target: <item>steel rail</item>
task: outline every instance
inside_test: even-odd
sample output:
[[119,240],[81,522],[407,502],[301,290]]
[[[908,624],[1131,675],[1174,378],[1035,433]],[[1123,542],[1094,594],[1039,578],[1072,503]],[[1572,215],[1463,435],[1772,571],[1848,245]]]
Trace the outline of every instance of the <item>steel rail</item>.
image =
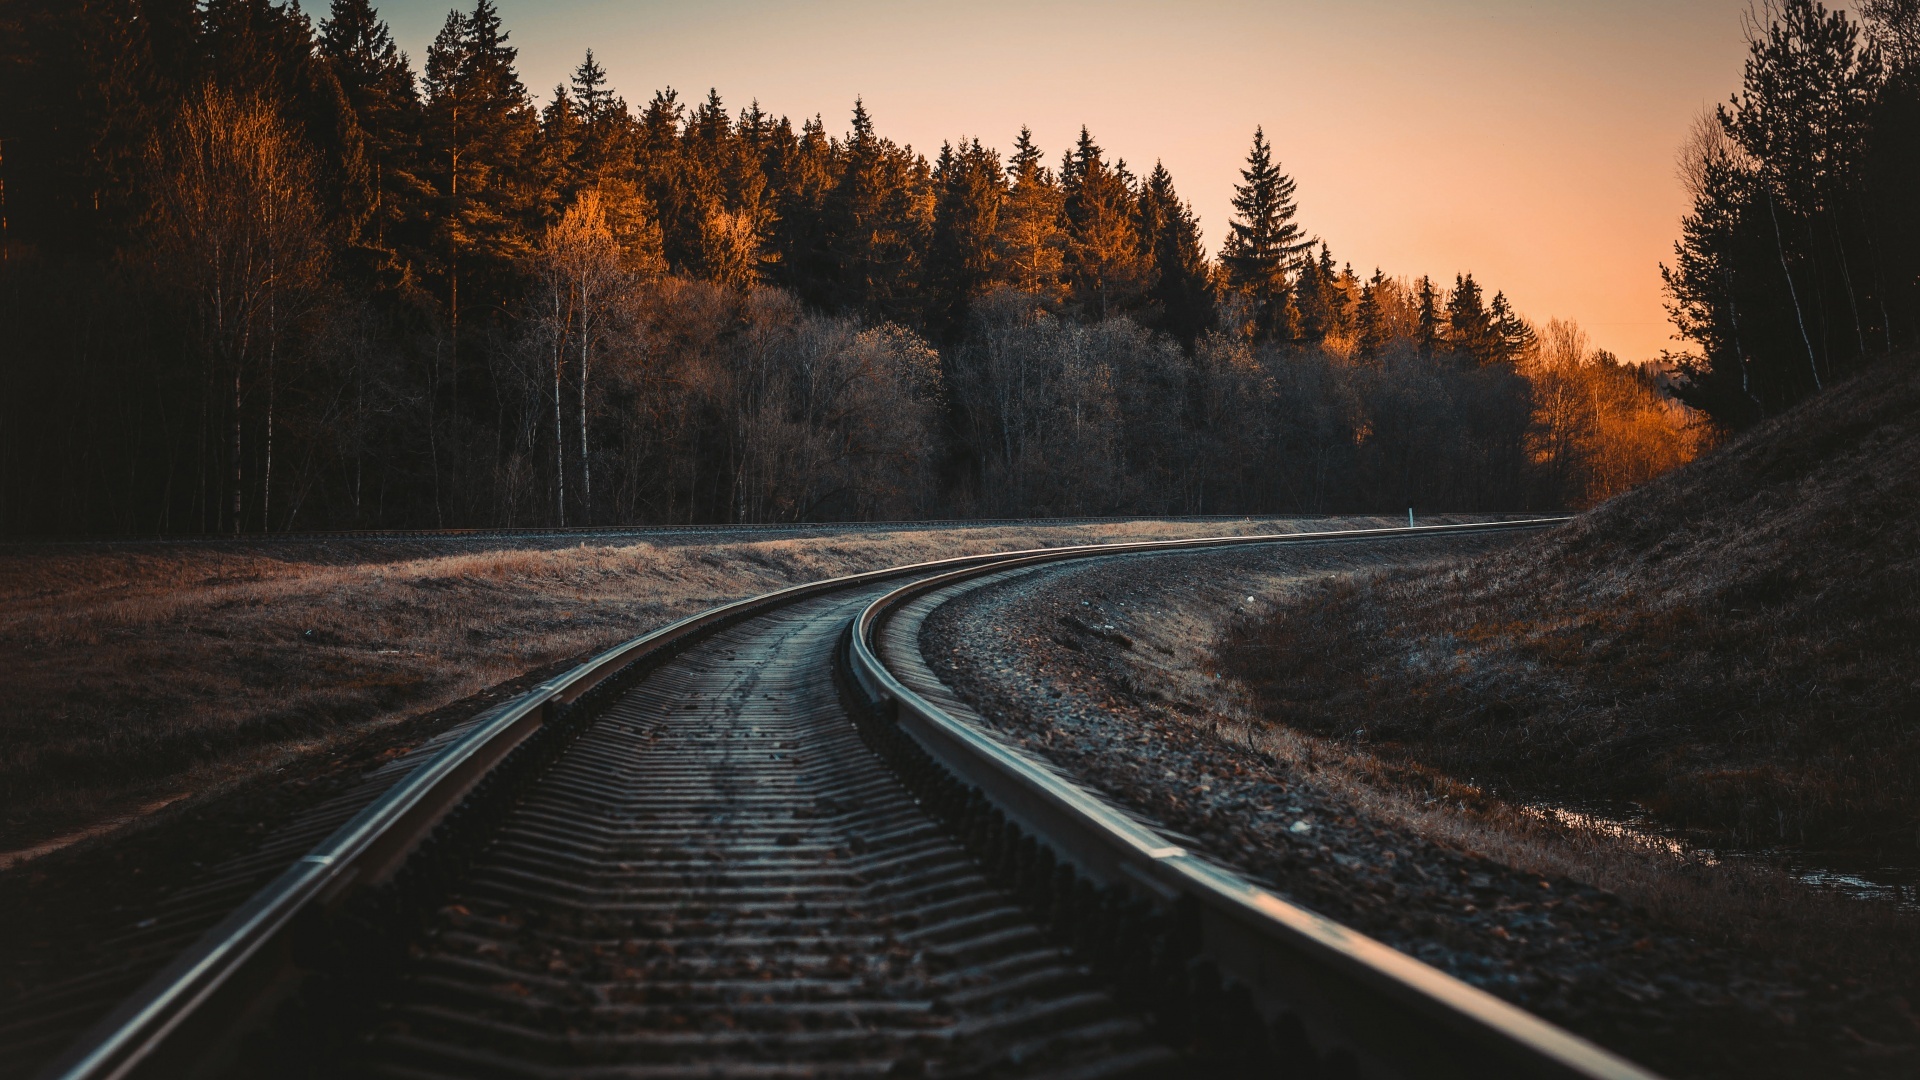
[[[181,1054],[183,1043],[206,1037],[210,1025],[256,1009],[291,963],[290,930],[303,911],[338,908],[352,892],[390,880],[415,849],[495,764],[592,687],[635,663],[656,659],[740,621],[804,599],[893,578],[932,574],[940,581],[954,572],[1091,556],[1279,542],[1303,542],[1439,535],[1545,527],[1566,519],[1558,517],[1487,523],[1067,546],[954,557],[806,583],[719,606],[626,641],[478,717],[469,732],[423,764],[251,898],[109,1014],[39,1075],[47,1080],[113,1080],[152,1073],[166,1053]],[[896,701],[917,700],[865,654],[874,671],[866,676]]]
[[[1249,990],[1267,1016],[1290,1012],[1301,1018],[1321,1053],[1343,1050],[1359,1063],[1362,1075],[1386,1077],[1491,1076],[1593,1080],[1655,1080],[1655,1074],[1357,931],[1304,909],[1159,835],[1054,771],[1051,766],[952,716],[904,684],[880,659],[876,635],[881,625],[910,601],[990,574],[1067,559],[1124,554],[1128,546],[1116,545],[1110,552],[1047,552],[915,580],[873,601],[855,618],[846,654],[850,673],[872,703],[957,780],[977,790],[1015,826],[1051,849],[1055,858],[1103,886],[1123,889],[1167,910],[1185,898],[1197,903],[1203,954]],[[1372,537],[1468,531],[1474,526],[1373,530]],[[1358,539],[1351,533],[1262,538],[1269,543]],[[1164,543],[1134,550],[1168,551],[1223,546],[1222,541]],[[1535,528],[1546,522],[1515,522],[1490,528]]]

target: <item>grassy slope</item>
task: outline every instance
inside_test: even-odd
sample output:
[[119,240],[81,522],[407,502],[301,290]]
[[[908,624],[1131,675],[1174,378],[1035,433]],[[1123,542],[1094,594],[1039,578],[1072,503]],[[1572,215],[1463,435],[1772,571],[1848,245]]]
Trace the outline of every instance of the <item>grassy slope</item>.
[[1505,789],[1595,800],[1638,800],[1672,823],[1743,843],[1867,847],[1912,860],[1920,847],[1920,365],[1911,359],[1883,363],[1692,464],[1590,511],[1562,529],[1459,567],[1351,578],[1308,588],[1264,620],[1235,627],[1222,651],[1226,665],[1253,684],[1269,716],[1319,733],[1348,736]]

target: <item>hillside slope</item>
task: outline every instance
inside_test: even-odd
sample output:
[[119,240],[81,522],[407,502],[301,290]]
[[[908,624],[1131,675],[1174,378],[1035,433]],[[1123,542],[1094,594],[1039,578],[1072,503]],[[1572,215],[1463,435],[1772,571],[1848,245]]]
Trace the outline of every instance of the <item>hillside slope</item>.
[[1458,567],[1406,571],[1321,584],[1292,597],[1270,616],[1233,627],[1221,649],[1223,664],[1252,685],[1268,716],[1301,728],[1363,740],[1373,748],[1517,793],[1603,802],[1636,801],[1671,823],[1741,843],[1875,848],[1888,855],[1920,856],[1920,362],[1907,358],[1882,363],[1690,464],[1590,511],[1563,528]]

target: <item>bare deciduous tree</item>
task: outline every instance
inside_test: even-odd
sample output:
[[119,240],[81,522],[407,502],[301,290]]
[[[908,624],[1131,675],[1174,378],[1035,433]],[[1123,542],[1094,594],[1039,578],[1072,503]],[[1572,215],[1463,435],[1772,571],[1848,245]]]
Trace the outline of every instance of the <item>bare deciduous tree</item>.
[[622,307],[623,299],[636,279],[661,271],[658,230],[635,194],[621,189],[608,193],[597,187],[582,191],[558,222],[548,228],[539,247],[538,261],[543,290],[541,316],[546,321],[552,350],[556,508],[560,525],[565,523],[565,456],[562,413],[564,370],[569,353],[577,359],[579,455],[584,523],[592,524],[593,508],[590,433],[592,357]]
[[[268,104],[208,87],[188,103],[169,130],[151,145],[149,158],[155,181],[146,234],[161,285],[182,298],[206,369],[204,410],[209,422],[226,406],[229,437],[227,527],[238,533],[244,525],[246,403],[249,384],[264,374],[264,451],[259,469],[261,525],[271,527],[273,408],[280,341],[289,322],[325,272],[325,255],[310,152]],[[215,386],[231,387],[230,400],[214,401]],[[203,471],[212,465],[211,455],[203,452]]]

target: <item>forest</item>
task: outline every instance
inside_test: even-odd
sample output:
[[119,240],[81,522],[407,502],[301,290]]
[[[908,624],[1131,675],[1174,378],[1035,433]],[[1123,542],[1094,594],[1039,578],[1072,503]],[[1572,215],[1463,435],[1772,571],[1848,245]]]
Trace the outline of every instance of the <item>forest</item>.
[[958,134],[930,156],[886,137],[861,100],[843,130],[664,89],[631,106],[589,49],[567,83],[538,98],[521,82],[509,33],[491,0],[450,12],[417,71],[368,0],[334,0],[320,18],[271,0],[3,0],[0,35],[0,535],[245,533],[338,528],[528,527],[1052,515],[1521,510],[1588,506],[1690,458],[1718,432],[1746,425],[1915,333],[1915,222],[1887,178],[1914,175],[1914,0],[1869,2],[1864,23],[1794,0],[1755,25],[1743,93],[1701,124],[1680,169],[1696,201],[1666,282],[1684,347],[1659,365],[1621,362],[1568,322],[1533,323],[1464,269],[1440,280],[1354,270],[1308,227],[1269,133],[1254,130],[1222,243],[1212,252],[1167,169],[1130,167],[1085,131],[1054,159],[1023,128],[1006,152]]

